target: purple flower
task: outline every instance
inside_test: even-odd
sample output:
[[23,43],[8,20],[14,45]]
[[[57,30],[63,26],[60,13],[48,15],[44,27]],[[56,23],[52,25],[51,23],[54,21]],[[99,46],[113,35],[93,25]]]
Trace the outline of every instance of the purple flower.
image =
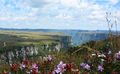
[[101,59],[102,63],[104,60],[105,59]]
[[90,67],[87,63],[84,68],[88,70],[90,69]]
[[65,63],[64,65],[62,61],[60,61],[60,62],[57,66],[57,68],[63,68],[67,65]]
[[30,71],[26,71],[26,74],[30,74]]
[[65,63],[64,65],[62,61],[59,61],[61,62],[57,65],[57,69],[55,70],[54,71],[58,74],[58,73],[62,74],[62,72],[63,72],[67,69],[64,69],[66,65]]
[[119,52],[115,54],[116,58],[119,59],[120,59],[120,50]]
[[18,67],[21,69],[22,69],[22,66]]
[[58,74],[58,73],[62,74],[65,70],[66,69],[60,68],[59,68],[54,71],[57,73]]
[[23,65],[21,66],[24,68],[27,66]]
[[91,63],[90,59],[89,61],[88,59],[87,63]]
[[82,62],[80,65],[80,66],[84,67],[85,65],[86,64]]
[[50,55],[48,55],[47,58],[48,61],[51,61],[52,59]]
[[38,64],[35,64],[31,67],[34,68],[38,68],[37,65]]
[[98,68],[99,71],[103,71],[105,69],[103,67],[99,65]]
[[108,54],[111,54],[111,51],[108,51]]

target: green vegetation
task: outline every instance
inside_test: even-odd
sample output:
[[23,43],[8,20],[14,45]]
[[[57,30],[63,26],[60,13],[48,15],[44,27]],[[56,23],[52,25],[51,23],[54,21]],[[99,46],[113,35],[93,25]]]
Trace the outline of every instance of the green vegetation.
[[59,39],[58,39],[52,36],[67,36],[61,33],[55,33],[49,32],[51,33],[47,32],[34,32],[28,31],[30,32],[24,31],[0,31],[0,52],[2,52],[14,49],[19,47],[32,45],[36,46],[40,46],[39,47],[45,44],[54,44],[52,43],[56,44],[60,42]]
[[[26,64],[15,63],[11,65],[5,65],[5,67],[0,67],[0,68],[2,72],[0,73],[11,72],[12,74],[16,73],[17,74],[21,73],[25,74],[25,72],[35,73],[42,74],[40,73],[47,74],[52,74],[54,72],[58,72],[55,70],[58,70],[59,66],[58,66],[60,61],[64,61],[62,62],[65,63],[65,67],[60,67],[61,70],[57,74],[61,73],[60,72],[64,74],[68,73],[71,74],[104,74],[119,74],[120,72],[120,56],[119,45],[117,46],[113,46],[115,45],[114,41],[113,42],[114,45],[109,44],[109,43],[111,40],[109,37],[108,39],[96,42],[95,41],[91,41],[79,46],[71,47],[68,50],[64,51],[57,52],[55,51],[50,52],[45,55],[46,58],[39,58],[37,55],[32,62],[32,66],[31,63],[30,65],[31,61],[29,60],[22,61]],[[117,39],[118,44],[120,41],[120,37],[116,37],[118,38],[112,38],[112,40],[115,40]],[[46,55],[50,55],[51,56],[52,60],[50,60],[50,57],[46,56]],[[114,48],[118,48],[119,49],[114,49]],[[63,66],[63,64],[60,65]],[[23,66],[25,65],[26,67]],[[35,64],[35,68],[34,66]],[[100,45],[97,45],[98,44]]]
[[[14,31],[1,31],[0,35],[1,39],[1,44],[0,44],[2,51],[5,50],[13,49],[24,46],[29,46],[27,45],[33,46],[37,46],[39,50],[39,54],[34,56],[32,60],[26,59],[28,60],[23,61],[25,64],[24,64],[20,62],[15,62],[14,60],[14,64],[4,64],[0,66],[0,72],[3,73],[9,72],[13,74],[15,73],[18,74],[20,73],[25,74],[26,72],[42,74],[40,73],[47,74],[52,74],[52,72],[56,72],[56,71],[58,68],[57,64],[58,65],[60,61],[62,61],[66,64],[65,69],[63,66],[60,72],[56,74],[62,73],[65,74],[69,73],[70,74],[101,74],[120,73],[119,66],[120,68],[120,37],[111,37],[104,40],[98,41],[90,41],[81,45],[76,46],[68,48],[67,50],[61,51],[60,52],[44,50],[44,51],[40,49],[42,45],[47,44],[53,44],[59,43],[59,39],[58,39],[53,36],[66,36],[58,33],[53,33],[51,34],[47,32],[36,32]],[[50,55],[52,59],[53,60],[49,60],[48,58],[48,55]],[[31,64],[27,64],[30,63],[32,62],[32,66]],[[2,66],[4,65],[5,67]],[[25,65],[26,67],[23,66]],[[33,66],[36,65],[35,67]],[[21,68],[22,65],[22,70]],[[61,71],[64,70],[66,71]],[[31,57],[30,55],[29,57]],[[5,42],[7,43],[4,43]],[[51,48],[52,50],[52,47]],[[43,58],[44,57],[46,58]],[[31,71],[32,69],[32,72]]]

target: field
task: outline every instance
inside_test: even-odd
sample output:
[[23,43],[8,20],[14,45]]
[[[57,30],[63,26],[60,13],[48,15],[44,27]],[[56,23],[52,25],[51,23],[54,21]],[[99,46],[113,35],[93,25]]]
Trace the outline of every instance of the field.
[[24,31],[2,31],[1,29],[0,34],[0,46],[1,50],[0,51],[5,47],[6,47],[6,51],[9,47],[22,46],[31,45],[40,46],[46,44],[52,44],[52,43],[56,44],[60,42],[59,39],[58,39],[52,36],[67,36],[65,34],[59,33],[55,32],[57,33],[47,32],[38,32]]
[[[114,37],[111,37],[104,40],[96,41],[90,41],[86,43],[76,46],[69,47],[69,48],[63,51],[41,51],[46,54],[40,56],[41,52],[37,55],[33,56],[29,56],[30,58],[30,59],[26,58],[21,62],[17,61],[13,61],[13,63],[9,63],[1,64],[0,67],[0,73],[7,74],[11,73],[12,74],[119,74],[120,72],[120,37],[119,36]],[[0,31],[1,45],[1,49],[5,48],[5,49],[7,53],[7,48],[9,49],[10,47],[19,46],[31,45],[32,44],[40,48],[41,45],[44,44],[59,43],[59,39],[58,39],[53,36],[66,36],[66,35],[59,33],[38,32],[17,31]],[[34,59],[31,60],[31,58],[32,58]],[[11,49],[13,49],[12,47]]]

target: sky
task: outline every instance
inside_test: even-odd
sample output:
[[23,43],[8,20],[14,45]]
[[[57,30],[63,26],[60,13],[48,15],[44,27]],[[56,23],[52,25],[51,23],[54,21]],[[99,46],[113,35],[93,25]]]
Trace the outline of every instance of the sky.
[[[90,30],[108,30],[108,25],[106,21],[106,17],[110,20],[111,20],[110,24],[114,24],[113,25],[112,29],[115,30],[115,19],[117,22],[117,29],[120,30],[120,0],[0,0],[0,28],[15,28],[22,29],[26,28],[33,29],[71,29]],[[111,15],[106,16],[106,11],[109,15],[111,12]]]

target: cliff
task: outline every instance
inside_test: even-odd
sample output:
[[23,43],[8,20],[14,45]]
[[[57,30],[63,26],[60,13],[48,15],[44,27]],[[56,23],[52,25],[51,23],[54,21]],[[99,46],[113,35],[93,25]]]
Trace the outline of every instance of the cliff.
[[72,37],[70,36],[52,36],[59,39],[60,40],[61,48],[65,49],[69,48],[72,44]]
[[22,61],[26,59],[31,58],[35,55],[38,55],[38,47],[30,46],[25,46],[27,47],[22,47],[18,49],[14,49],[12,52],[12,50],[7,52],[5,52],[1,54],[0,55],[0,64],[5,63],[12,63],[14,60],[14,62],[20,60],[18,61]]
[[28,32],[24,31],[26,32],[20,31],[1,31],[0,34],[0,59],[1,63],[6,63],[4,62],[12,63],[12,61],[20,60],[24,60],[30,58],[28,57],[32,57],[30,59],[34,56],[37,56],[41,55],[47,51],[47,52],[52,51],[58,51],[58,52],[62,49],[66,49],[71,46],[72,42],[71,40],[72,40],[70,36],[67,36],[63,34],[59,33],[55,33],[41,32]]
[[45,43],[42,47],[43,50],[56,51],[60,51],[62,49],[66,50],[68,48],[71,46],[72,46],[72,37],[68,36],[60,36],[54,35],[56,36],[51,36],[58,39],[59,40],[58,43],[46,44]]

